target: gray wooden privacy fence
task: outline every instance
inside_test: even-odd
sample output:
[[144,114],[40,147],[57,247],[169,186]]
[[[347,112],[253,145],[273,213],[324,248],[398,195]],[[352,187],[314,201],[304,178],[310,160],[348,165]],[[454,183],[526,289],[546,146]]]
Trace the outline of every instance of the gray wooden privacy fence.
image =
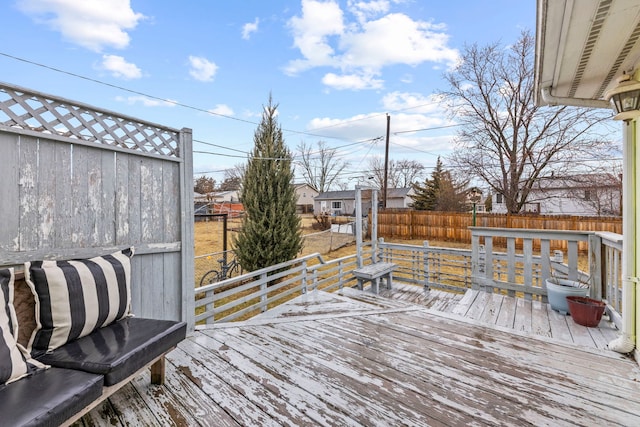
[[132,309],[137,316],[188,321],[193,326],[193,259],[192,135],[190,129],[174,129],[69,100],[0,82],[0,148],[3,162],[0,168],[0,197],[2,201],[3,225],[0,229],[0,265],[21,267],[22,263],[32,260],[82,258],[106,254],[133,245],[136,253],[132,261]]

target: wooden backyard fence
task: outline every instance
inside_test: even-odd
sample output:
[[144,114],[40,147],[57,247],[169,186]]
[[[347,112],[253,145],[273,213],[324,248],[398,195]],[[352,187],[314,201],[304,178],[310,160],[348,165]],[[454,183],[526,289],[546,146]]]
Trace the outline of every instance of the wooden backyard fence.
[[[465,212],[446,212],[418,211],[406,209],[386,209],[378,211],[378,237],[408,240],[421,240],[444,241],[464,243],[471,243],[472,214]],[[482,227],[524,229],[549,230],[604,231],[622,234],[622,217],[604,217],[533,215],[529,214],[519,215],[513,215],[486,213],[478,213],[476,217],[476,226]],[[566,250],[566,242],[552,242],[552,249]],[[493,243],[498,246],[507,244],[497,237]],[[519,240],[516,245],[521,248]],[[585,251],[586,247],[580,249]]]

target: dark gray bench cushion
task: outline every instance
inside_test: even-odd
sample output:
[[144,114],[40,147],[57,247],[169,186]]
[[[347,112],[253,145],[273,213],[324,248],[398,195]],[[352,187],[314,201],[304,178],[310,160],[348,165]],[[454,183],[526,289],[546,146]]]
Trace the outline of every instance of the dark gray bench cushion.
[[0,388],[0,424],[8,426],[57,426],[79,412],[101,396],[103,384],[103,376],[86,372],[57,368],[50,368],[14,382]]
[[181,322],[131,317],[127,317],[97,330],[86,336],[66,344],[50,353],[37,357],[41,362],[57,367],[73,369],[104,375],[104,383],[108,386],[120,382],[140,369],[156,357],[166,352],[186,337],[186,322]]

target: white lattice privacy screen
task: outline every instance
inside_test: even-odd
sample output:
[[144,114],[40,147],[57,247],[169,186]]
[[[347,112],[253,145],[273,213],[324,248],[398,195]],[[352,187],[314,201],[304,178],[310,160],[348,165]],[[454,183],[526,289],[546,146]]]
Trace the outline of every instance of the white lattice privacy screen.
[[53,98],[47,95],[4,83],[0,83],[0,124],[10,127],[90,142],[110,145],[124,149],[162,156],[179,157],[179,131],[137,119],[57,97]]
[[0,266],[23,267],[25,261],[48,259],[61,260],[100,256],[131,247],[135,248],[131,272],[131,307],[136,316],[164,319],[186,320],[191,327],[194,321],[193,186],[192,149],[192,130],[187,128],[178,130],[62,98],[0,82],[0,147],[3,163],[0,173],[3,225],[0,229]]

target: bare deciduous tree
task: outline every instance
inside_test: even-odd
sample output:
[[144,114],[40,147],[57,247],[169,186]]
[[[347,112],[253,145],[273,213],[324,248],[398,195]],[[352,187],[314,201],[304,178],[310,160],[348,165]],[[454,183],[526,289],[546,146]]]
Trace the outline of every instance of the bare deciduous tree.
[[224,172],[224,181],[235,181],[239,180],[242,181],[244,177],[246,170],[246,164],[242,163],[241,164],[237,164],[232,167],[234,168],[226,169]]
[[[391,159],[389,161],[387,177],[388,183],[388,188],[407,188],[416,182],[421,178],[424,171],[424,166],[420,163],[414,160],[403,159],[398,161]],[[383,188],[384,176],[384,160],[377,157],[373,157],[369,159],[369,168],[374,184],[377,188]]]
[[300,157],[300,161],[296,163],[300,169],[306,184],[321,192],[325,192],[338,185],[342,171],[348,166],[348,162],[343,161],[337,157],[337,150],[328,147],[324,141],[318,141],[315,151],[312,145],[301,142],[297,147]]
[[213,192],[215,189],[216,182],[213,178],[205,176],[201,176],[195,179],[194,186],[194,191],[201,194],[205,194]]
[[538,179],[552,170],[558,175],[570,175],[581,160],[598,158],[608,151],[613,144],[606,136],[613,131],[606,129],[604,121],[611,116],[611,112],[571,107],[537,107],[534,102],[534,73],[533,58],[535,41],[530,32],[523,31],[519,39],[507,48],[497,43],[482,47],[471,45],[464,49],[461,65],[445,75],[450,88],[442,93],[450,113],[462,126],[456,138],[456,149],[450,159],[451,163],[472,177],[482,179],[494,192],[502,194],[508,211],[512,213],[519,213],[528,200],[529,194]]

